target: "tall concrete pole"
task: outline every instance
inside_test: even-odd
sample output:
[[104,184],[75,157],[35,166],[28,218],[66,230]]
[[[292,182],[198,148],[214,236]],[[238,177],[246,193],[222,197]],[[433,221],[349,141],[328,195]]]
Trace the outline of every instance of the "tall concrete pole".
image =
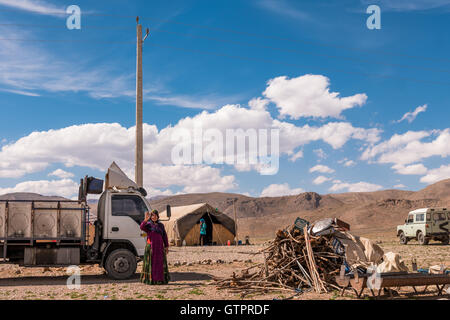
[[238,243],[238,234],[237,223],[236,206],[237,198],[236,198],[233,203],[234,212],[235,226],[235,244],[237,247]]
[[143,42],[142,37],[142,27],[138,22],[137,27],[137,60],[136,71],[136,139],[135,162],[135,181],[139,187],[143,187],[143,131],[142,127],[143,119],[143,100],[142,77],[142,46]]

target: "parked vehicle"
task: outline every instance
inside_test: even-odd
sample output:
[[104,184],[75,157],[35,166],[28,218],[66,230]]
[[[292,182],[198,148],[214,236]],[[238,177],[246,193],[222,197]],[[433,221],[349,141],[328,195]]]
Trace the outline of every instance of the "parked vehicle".
[[[140,229],[140,222],[144,219],[145,211],[151,211],[150,205],[146,198],[147,192],[138,186],[124,174],[120,168],[113,162],[107,172],[105,181],[91,177],[86,177],[80,181],[79,194],[78,200],[0,200],[0,257],[6,263],[14,263],[26,266],[62,266],[86,264],[100,264],[111,278],[118,279],[125,279],[130,277],[135,273],[138,260],[143,257],[146,243],[145,234]],[[90,210],[87,200],[87,194],[101,194],[98,202],[97,213],[97,218],[93,225],[89,224]],[[166,219],[170,219],[170,206],[168,206]]]
[[427,245],[430,240],[435,240],[440,241],[444,244],[449,244],[450,228],[450,211],[446,208],[422,208],[409,212],[407,219],[405,220],[405,224],[397,226],[397,236],[399,237],[400,243],[407,244],[409,240],[416,239],[422,245]]

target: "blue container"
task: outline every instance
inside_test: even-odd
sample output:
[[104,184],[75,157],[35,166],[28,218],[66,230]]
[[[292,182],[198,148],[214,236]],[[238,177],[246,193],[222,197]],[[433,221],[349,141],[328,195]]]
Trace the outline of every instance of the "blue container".
[[90,194],[101,194],[103,191],[103,180],[92,177],[89,177],[87,181],[87,193]]

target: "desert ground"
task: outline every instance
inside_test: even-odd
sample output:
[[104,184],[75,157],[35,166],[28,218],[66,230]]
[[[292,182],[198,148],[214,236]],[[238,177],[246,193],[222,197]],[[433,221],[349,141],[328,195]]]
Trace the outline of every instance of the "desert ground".
[[[245,296],[228,290],[218,290],[214,283],[213,277],[225,277],[263,261],[263,257],[258,252],[268,244],[262,239],[255,239],[256,244],[241,246],[171,247],[168,258],[171,281],[168,285],[151,286],[140,283],[138,273],[131,279],[120,281],[109,279],[101,268],[96,265],[81,266],[81,285],[79,289],[69,289],[66,285],[68,277],[65,268],[27,268],[9,264],[0,264],[0,299],[59,300],[126,300],[209,299],[229,300],[252,299],[322,299],[326,300],[357,299],[352,291],[347,291],[342,297],[338,291],[320,294],[306,291],[300,294],[293,291],[280,290],[258,295],[253,294]],[[376,232],[361,235],[369,237],[383,248],[385,252],[391,251],[399,253],[410,269],[412,257],[417,259],[418,268],[425,268],[437,264],[445,264],[450,267],[450,247],[433,241],[427,246],[421,246],[412,240],[407,246],[398,244],[397,239],[392,234]],[[413,288],[403,288],[397,291],[399,295],[394,295],[393,299],[449,299],[450,295],[437,296],[437,289],[429,288],[426,294],[414,294]],[[367,290],[362,299],[373,299]],[[386,293],[379,298],[386,299],[390,296]],[[142,268],[139,262],[138,271]]]

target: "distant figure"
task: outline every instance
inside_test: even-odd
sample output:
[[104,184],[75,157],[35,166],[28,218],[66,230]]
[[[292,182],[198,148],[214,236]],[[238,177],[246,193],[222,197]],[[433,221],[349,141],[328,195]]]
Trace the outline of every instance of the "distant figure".
[[141,230],[147,233],[147,244],[145,250],[143,262],[143,267],[141,275],[141,282],[148,284],[167,284],[170,279],[167,263],[167,257],[169,245],[167,234],[163,225],[159,220],[159,214],[157,210],[154,210],[150,213],[146,211],[144,220],[140,226]]
[[200,220],[200,245],[202,246],[206,244],[206,242],[207,226],[204,219],[202,217]]

